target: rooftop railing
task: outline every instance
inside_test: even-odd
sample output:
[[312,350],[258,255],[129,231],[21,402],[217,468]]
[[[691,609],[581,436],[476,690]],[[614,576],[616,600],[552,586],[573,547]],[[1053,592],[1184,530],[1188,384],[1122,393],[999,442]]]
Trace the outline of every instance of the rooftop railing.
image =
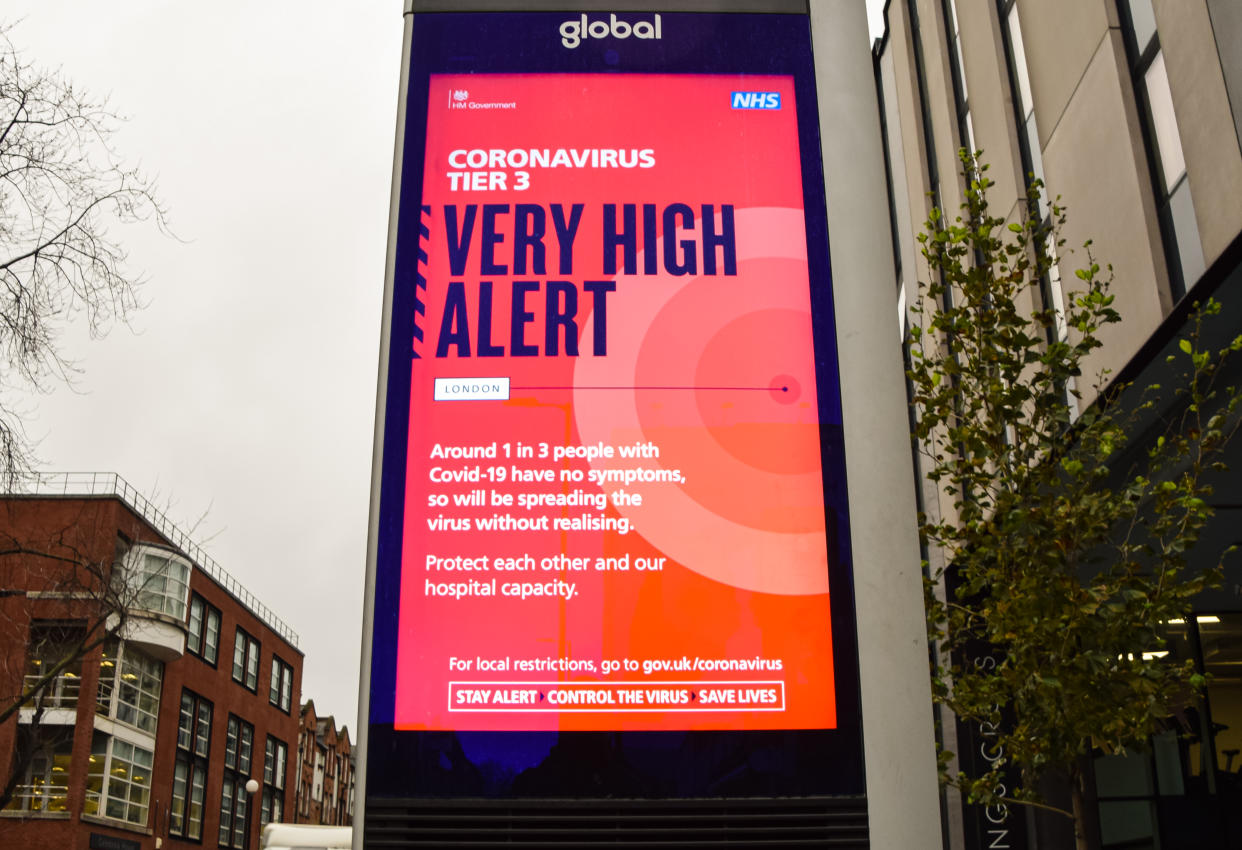
[[293,630],[204,551],[161,510],[125,480],[115,473],[36,473],[20,478],[9,491],[16,494],[76,496],[117,496],[161,535],[270,628],[296,648],[299,642],[298,634]]

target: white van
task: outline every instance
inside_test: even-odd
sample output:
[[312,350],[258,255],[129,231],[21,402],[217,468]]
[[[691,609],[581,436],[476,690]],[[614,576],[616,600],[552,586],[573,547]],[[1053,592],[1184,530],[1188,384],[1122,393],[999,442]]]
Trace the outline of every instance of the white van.
[[272,823],[263,828],[260,847],[264,850],[321,850],[326,847],[335,850],[349,850],[352,845],[352,826],[324,826]]

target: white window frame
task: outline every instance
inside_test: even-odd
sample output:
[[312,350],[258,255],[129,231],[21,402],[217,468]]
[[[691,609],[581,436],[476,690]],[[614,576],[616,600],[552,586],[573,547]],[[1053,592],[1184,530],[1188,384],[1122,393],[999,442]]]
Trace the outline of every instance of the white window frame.
[[[92,745],[91,764],[88,770],[88,785],[86,793],[86,813],[125,823],[146,827],[149,820],[152,788],[151,775],[154,765],[154,751],[120,738],[96,731]],[[100,789],[92,790],[89,786],[89,776],[100,776]],[[132,799],[134,787],[146,792],[137,802]],[[120,817],[109,810],[114,802],[124,810]],[[147,755],[147,764],[141,764],[133,757],[140,753]],[[117,764],[128,766],[128,776],[117,772],[125,770]],[[117,751],[129,749],[129,759]],[[101,769],[93,769],[101,757],[103,761]],[[114,794],[114,785],[119,787],[122,794]],[[145,775],[134,776],[141,770]],[[89,808],[94,803],[94,812]]]
[[189,587],[192,565],[188,560],[176,553],[165,549],[147,546],[135,546],[128,553],[124,569],[124,576],[127,589],[133,595],[132,604],[138,609],[168,616],[180,622],[186,621],[189,601]]
[[[96,713],[111,720],[131,727],[151,735],[155,735],[158,725],[160,700],[164,674],[163,663],[145,654],[122,641],[106,644],[100,664],[100,677],[96,702]],[[137,691],[137,703],[121,698],[128,687]],[[148,696],[151,700],[144,708],[142,696]],[[133,720],[125,717],[131,713]],[[115,653],[109,658],[109,651]]]

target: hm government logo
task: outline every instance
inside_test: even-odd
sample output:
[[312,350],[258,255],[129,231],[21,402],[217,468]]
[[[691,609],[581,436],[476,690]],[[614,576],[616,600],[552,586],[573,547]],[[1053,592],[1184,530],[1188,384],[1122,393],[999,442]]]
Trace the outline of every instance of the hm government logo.
[[660,13],[655,14],[651,20],[643,20],[632,23],[618,20],[616,13],[610,14],[608,20],[589,20],[588,15],[584,13],[579,18],[567,20],[560,24],[559,32],[563,46],[569,49],[576,49],[583,40],[608,38],[625,39],[632,37],[644,40],[662,40]]
[[467,89],[454,89],[449,92],[447,108],[451,110],[513,110],[517,108],[516,101],[480,101],[472,100]]

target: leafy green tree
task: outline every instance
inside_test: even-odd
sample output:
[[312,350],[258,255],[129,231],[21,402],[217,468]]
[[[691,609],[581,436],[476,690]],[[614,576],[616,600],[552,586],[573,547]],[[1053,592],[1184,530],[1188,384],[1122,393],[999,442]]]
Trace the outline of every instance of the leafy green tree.
[[[1176,387],[1119,386],[1105,371],[1095,375],[1087,405],[1080,390],[1089,356],[1101,346],[1100,330],[1121,320],[1110,292],[1111,268],[1102,270],[1086,246],[1087,259],[1061,316],[1037,295],[1060,240],[1065,211],[1055,202],[1047,222],[1037,216],[1040,185],[1032,187],[1024,221],[1010,224],[989,212],[987,167],[963,150],[967,191],[958,218],[933,210],[919,239],[933,279],[921,287],[910,337],[912,398],[925,474],[942,491],[942,513],[920,516],[921,532],[949,566],[928,578],[928,633],[939,649],[933,667],[933,697],[966,722],[994,731],[995,758],[977,775],[950,774],[951,754],[942,753],[943,777],[974,804],[1022,803],[1049,808],[1074,819],[1078,848],[1086,848],[1083,764],[1092,753],[1142,748],[1177,706],[1205,682],[1192,666],[1158,659],[1166,622],[1188,615],[1194,596],[1220,577],[1220,567],[1192,569],[1187,556],[1212,514],[1208,477],[1238,423],[1235,388],[1218,386],[1223,359],[1242,346],[1241,336],[1223,351],[1202,351],[1193,332],[1174,357],[1185,376]],[[1066,811],[1040,798],[1039,782],[1057,774],[1070,784],[1073,809]],[[1137,444],[1140,421],[1164,410],[1163,432],[1148,445]],[[1196,313],[1195,326],[1220,306],[1208,302]],[[1018,787],[1001,790],[1004,775],[1020,777]],[[997,661],[994,666],[975,663],[984,651]]]

